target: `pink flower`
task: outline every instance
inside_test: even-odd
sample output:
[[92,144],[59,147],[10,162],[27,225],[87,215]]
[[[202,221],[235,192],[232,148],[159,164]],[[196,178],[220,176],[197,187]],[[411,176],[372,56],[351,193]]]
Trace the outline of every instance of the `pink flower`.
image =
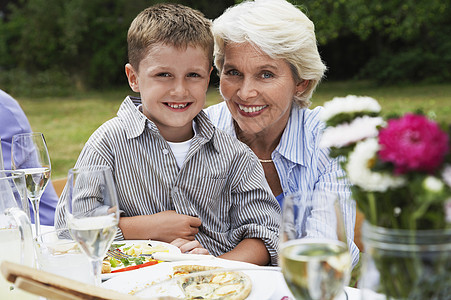
[[399,119],[393,119],[388,121],[388,126],[380,131],[379,136],[379,143],[381,146],[379,153],[381,160],[393,163],[395,167],[395,173],[399,174],[411,171],[422,171],[430,173],[434,172],[442,164],[443,160],[449,149],[447,134],[441,130],[437,123],[429,120],[424,115],[415,115],[410,113]]

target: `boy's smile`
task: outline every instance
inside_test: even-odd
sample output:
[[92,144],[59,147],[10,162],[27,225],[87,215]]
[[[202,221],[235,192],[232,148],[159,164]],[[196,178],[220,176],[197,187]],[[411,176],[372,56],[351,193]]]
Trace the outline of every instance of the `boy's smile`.
[[171,108],[181,111],[180,110],[187,108],[191,103],[164,103],[167,105]]
[[188,140],[193,136],[192,125],[192,120],[204,107],[210,76],[212,69],[206,51],[200,47],[189,46],[185,48],[158,43],[152,46],[145,57],[141,60],[138,71],[129,64],[126,65],[126,73],[132,90],[140,93],[142,102],[142,112],[149,119],[154,122],[159,129],[162,136],[167,140],[173,142],[179,142]]

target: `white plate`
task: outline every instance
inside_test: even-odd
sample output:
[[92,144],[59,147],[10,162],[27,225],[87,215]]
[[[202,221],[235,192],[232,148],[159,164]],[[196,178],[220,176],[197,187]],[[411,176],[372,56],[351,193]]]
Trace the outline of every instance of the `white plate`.
[[[135,293],[140,297],[161,296],[155,294],[155,290],[146,289],[150,284],[167,279],[173,274],[173,266],[182,265],[197,265],[214,266],[228,268],[237,268],[246,269],[241,272],[248,274],[252,281],[252,290],[247,300],[256,300],[267,299],[274,293],[275,287],[274,283],[277,278],[278,272],[261,270],[258,266],[246,263],[215,258],[215,259],[204,261],[184,261],[160,263],[150,268],[144,268],[115,277],[103,283],[102,287],[126,294]],[[176,287],[173,289],[165,289],[166,295],[168,291],[170,295],[175,297],[180,296],[180,290]]]
[[[145,244],[149,243],[153,246],[163,246],[168,249],[168,253],[175,254],[180,254],[181,252],[179,248],[175,246],[168,243],[158,241],[150,240],[122,240],[117,241],[113,241],[112,245],[113,244],[126,244],[118,249],[120,249],[130,247],[137,244]],[[132,272],[139,270],[139,269],[135,270],[127,271],[116,273],[111,273],[101,274],[101,278],[102,280],[106,280],[121,274]],[[112,271],[116,269],[123,268],[123,266],[122,266],[118,268],[112,268]],[[149,266],[149,267],[153,267],[154,266]],[[158,265],[153,265],[156,266]]]

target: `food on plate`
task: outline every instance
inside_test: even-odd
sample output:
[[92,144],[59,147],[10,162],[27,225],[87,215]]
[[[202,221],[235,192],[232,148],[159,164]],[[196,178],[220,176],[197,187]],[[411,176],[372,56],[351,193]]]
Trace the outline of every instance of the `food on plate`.
[[[178,283],[184,294],[186,299],[210,299],[233,300],[239,300],[246,299],[252,290],[252,283],[250,278],[242,272],[234,271],[220,271],[221,268],[208,266],[194,265],[181,265],[173,267],[173,277],[180,276]],[[214,270],[214,272],[201,274],[197,275],[192,273],[207,271],[211,271]],[[183,275],[191,274],[191,276],[183,276]]]
[[104,260],[102,263],[101,273],[103,274],[106,273],[111,273],[111,265],[109,261]]
[[154,245],[150,242],[146,241],[147,242],[139,242],[131,244],[123,243],[114,243],[111,245],[110,250],[115,250],[127,255],[129,255],[132,257],[118,259],[114,258],[108,256],[104,258],[102,266],[102,274],[123,272],[157,264],[160,262],[156,260],[149,256],[140,256],[143,255],[148,255],[152,254],[156,252],[169,252],[169,250],[166,246],[158,244]]
[[173,267],[173,272],[174,276],[180,275],[184,275],[197,272],[207,271],[217,269],[221,269],[221,267],[210,266],[196,265],[179,265]]
[[166,246],[162,245],[152,245],[152,242],[144,242],[140,243],[137,243],[132,245],[128,247],[124,247],[122,250],[125,254],[134,256],[138,256],[142,254],[152,254],[156,252],[169,252],[169,250]]

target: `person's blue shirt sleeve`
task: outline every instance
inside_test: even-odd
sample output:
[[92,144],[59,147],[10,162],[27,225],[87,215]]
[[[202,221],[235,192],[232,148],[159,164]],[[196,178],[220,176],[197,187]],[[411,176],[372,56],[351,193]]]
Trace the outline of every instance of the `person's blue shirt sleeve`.
[[[11,147],[12,137],[16,134],[32,132],[30,124],[25,114],[17,101],[0,89],[0,134],[4,166],[5,169],[11,169]],[[41,197],[40,210],[40,219],[42,225],[54,225],[54,218],[55,208],[58,201],[58,197],[50,181]],[[33,213],[29,212],[33,223],[34,221]]]

